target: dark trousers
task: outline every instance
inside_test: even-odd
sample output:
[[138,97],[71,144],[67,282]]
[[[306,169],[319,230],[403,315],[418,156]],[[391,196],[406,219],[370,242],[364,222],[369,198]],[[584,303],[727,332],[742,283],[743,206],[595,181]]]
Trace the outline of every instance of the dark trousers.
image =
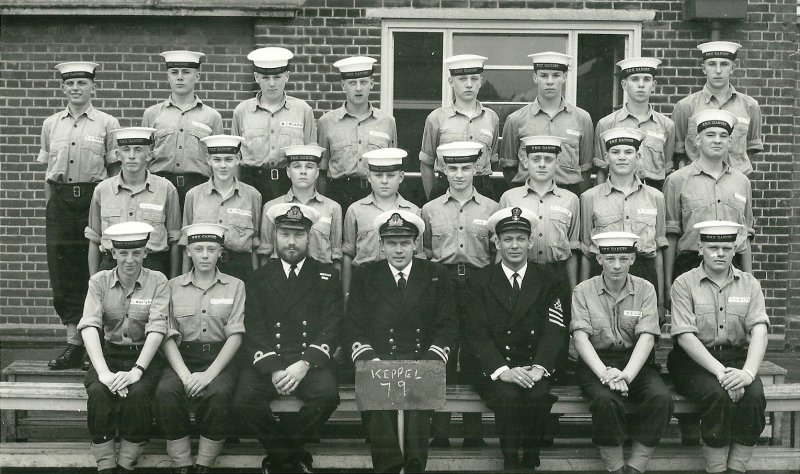
[[252,252],[233,252],[228,250],[224,250],[221,256],[218,260],[217,265],[218,269],[222,272],[244,281],[253,270],[252,257]]
[[[164,250],[166,251],[158,252],[148,253],[143,262],[143,267],[152,270],[161,272],[163,274],[168,278],[170,277],[171,259],[170,250]],[[106,252],[103,256],[100,266],[100,270],[110,270],[116,267],[116,262],[111,253],[112,252]]]
[[[700,404],[700,426],[701,438],[706,445],[717,448],[729,446],[732,442],[748,446],[755,445],[766,424],[765,419],[766,401],[761,380],[758,376],[751,385],[746,387],[742,398],[736,404],[731,400],[726,390],[721,387],[716,377],[691,359],[681,347],[677,346],[669,353],[667,364],[670,375],[679,393]],[[730,349],[710,350],[711,355],[727,367],[743,368],[747,355],[746,350]]]
[[[487,198],[499,201],[499,195],[496,194],[492,180],[489,176],[474,176],[473,181],[473,185],[476,191]],[[435,176],[435,184],[428,201],[444,195],[449,186],[449,182],[445,174],[438,171]]]
[[286,194],[291,186],[291,182],[288,176],[285,168],[277,168],[269,169],[261,167],[243,166],[239,166],[239,179],[243,182],[252,186],[261,194],[263,204],[271,200]]
[[295,457],[310,462],[312,457],[304,448],[305,440],[308,434],[325,423],[336,408],[340,401],[335,373],[332,368],[311,368],[293,394],[304,403],[296,416],[285,417],[285,421],[278,421],[269,406],[270,401],[280,397],[268,376],[263,375],[251,366],[246,366],[240,374],[234,396],[233,408],[240,419],[257,438],[270,457],[273,464],[280,465]]
[[88,241],[85,237],[84,232],[88,222],[89,209],[94,189],[97,183],[87,183],[72,185],[63,185],[50,183],[51,197],[46,206],[46,244],[48,271],[53,295],[54,309],[64,324],[77,324],[81,318],[88,286],[89,273],[88,264]]
[[[698,267],[703,261],[702,256],[697,252],[682,252],[677,255],[673,267],[673,281],[679,276],[688,271]],[[742,255],[738,253],[734,255],[732,263],[736,268],[741,269]]]
[[[587,365],[581,362],[578,366],[576,372],[578,384],[586,396],[590,398],[590,410],[592,414],[593,430],[592,441],[599,446],[621,446],[629,437],[646,446],[652,447],[657,445],[668,425],[673,412],[673,406],[671,392],[654,366],[648,363],[644,365],[635,379],[628,384],[629,392],[628,399],[636,405],[636,411],[630,422],[625,409],[625,398],[618,392],[611,390],[608,385],[603,384]],[[602,350],[597,352],[605,365],[623,370],[628,362],[632,351],[604,354]]]
[[[94,367],[90,368],[85,377],[84,383],[88,396],[88,427],[94,443],[99,444],[115,439],[117,432],[121,438],[134,443],[140,443],[147,440],[152,434],[152,422],[151,401],[163,367],[162,363],[157,355],[138,382],[128,386],[128,395],[123,398],[113,393],[99,379]],[[113,372],[130,370],[140,354],[141,346],[119,346],[107,343],[104,347],[104,357],[109,369]]]
[[328,178],[325,195],[336,202],[341,206],[343,215],[351,204],[365,197],[371,193],[371,187],[366,177],[345,177],[347,178],[329,179]]
[[371,454],[374,472],[383,473],[396,473],[405,468],[405,473],[413,473],[424,472],[427,463],[428,451],[428,442],[430,435],[430,420],[432,411],[412,410],[404,410],[404,454],[400,449],[397,424],[398,411],[373,411],[365,412],[366,423],[370,441]]
[[156,175],[163,177],[170,181],[176,188],[178,195],[180,208],[182,213],[184,207],[185,197],[189,190],[196,186],[207,182],[210,178],[198,173],[193,173],[179,174],[167,172],[157,172]]
[[557,398],[550,393],[550,381],[545,377],[529,389],[523,388],[516,384],[499,380],[493,381],[488,377],[482,377],[476,389],[488,407],[494,411],[497,430],[506,468],[513,468],[519,464],[519,447],[523,449],[523,463],[530,467],[538,466],[540,440],[543,424]]
[[[165,368],[158,383],[155,394],[155,414],[158,427],[168,441],[180,439],[190,434],[190,408],[194,407],[195,417],[201,435],[209,440],[220,441],[232,434],[231,413],[231,404],[236,383],[236,372],[232,361],[205,389],[200,397],[188,399],[184,391],[184,386],[176,372],[170,367]],[[216,358],[225,342],[209,344],[195,343],[183,343],[180,347],[182,358],[191,372],[205,371]]]

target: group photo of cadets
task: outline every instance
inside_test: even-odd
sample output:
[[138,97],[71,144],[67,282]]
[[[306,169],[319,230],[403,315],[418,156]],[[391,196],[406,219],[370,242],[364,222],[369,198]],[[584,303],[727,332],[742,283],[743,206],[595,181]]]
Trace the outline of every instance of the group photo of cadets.
[[[259,92],[233,109],[230,133],[223,131],[222,115],[197,96],[204,53],[180,50],[161,53],[171,93],[128,128],[92,106],[101,65],[85,61],[57,64],[68,106],[43,122],[39,162],[45,165],[47,256],[56,312],[67,327],[67,345],[49,364],[51,370],[85,368],[91,448],[100,473],[131,472],[148,438],[165,438],[175,473],[211,473],[228,437],[256,438],[264,449],[262,472],[313,472],[313,458],[306,446],[339,405],[337,368],[359,360],[436,360],[445,364],[448,384],[472,385],[493,412],[506,471],[536,470],[555,396],[550,392],[569,369],[591,404],[594,442],[607,472],[643,473],[673,415],[672,398],[653,356],[669,312],[674,346],[666,363],[678,392],[702,405],[696,426],[708,472],[744,472],[764,424],[765,399],[757,371],[765,353],[769,322],[760,285],[751,275],[754,232],[749,156],[763,150],[759,105],[729,83],[740,44],[718,41],[698,45],[698,63],[708,78],[704,88],[675,103],[671,118],[654,110],[649,100],[659,85],[658,58],[628,58],[617,63],[626,103],[594,125],[587,111],[565,101],[564,88],[574,58],[555,52],[530,54],[537,97],[501,123],[497,114],[477,101],[487,57],[465,54],[445,59],[454,102],[431,112],[421,127],[420,177],[427,200],[420,207],[400,194],[407,152],[399,147],[395,119],[370,103],[375,58],[356,56],[335,61],[346,102],[315,120],[312,107],[284,91],[291,76],[292,51],[278,47],[259,48],[248,55]],[[404,441],[398,439],[394,412],[363,412],[362,418],[375,472],[425,472],[429,447],[450,448],[450,412],[406,411]],[[481,413],[463,414],[463,448],[486,448]],[[304,403],[296,417],[275,417],[268,401],[290,394]],[[195,457],[191,453],[190,408],[201,436]],[[622,455],[625,440],[634,441],[628,459]],[[637,408],[632,418],[625,413],[630,402]]]

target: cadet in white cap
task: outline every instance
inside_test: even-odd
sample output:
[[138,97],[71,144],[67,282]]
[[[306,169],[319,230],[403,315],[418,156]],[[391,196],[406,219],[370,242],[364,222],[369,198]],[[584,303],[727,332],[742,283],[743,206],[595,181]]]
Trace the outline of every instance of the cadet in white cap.
[[605,160],[606,150],[600,136],[606,131],[613,128],[636,128],[645,134],[639,151],[641,159],[638,175],[649,185],[661,191],[665,177],[673,169],[673,155],[675,144],[675,123],[665,115],[655,111],[650,102],[651,95],[655,92],[657,83],[656,79],[657,69],[661,62],[658,58],[640,57],[626,59],[616,62],[620,69],[621,85],[626,95],[625,102],[621,109],[613,112],[599,120],[595,131],[594,162],[597,172],[597,184],[601,184],[606,180],[608,164]]
[[737,123],[732,132],[730,149],[726,160],[732,168],[748,176],[752,171],[752,155],[764,150],[760,107],[755,99],[735,89],[730,80],[735,69],[737,53],[741,47],[740,44],[722,41],[699,44],[698,48],[702,55],[702,69],[706,76],[706,83],[702,89],[680,100],[673,109],[672,117],[676,126],[676,136],[675,153],[682,161],[683,165],[698,159],[701,153],[696,144],[696,122],[691,119],[698,112],[709,109],[719,109],[731,112],[738,118]]
[[[386,260],[367,262],[353,270],[352,285],[344,323],[345,345],[353,360],[436,360],[446,364],[458,337],[458,327],[453,290],[447,269],[442,265],[414,257],[414,252],[425,229],[425,224],[416,212],[393,209],[375,215],[371,226],[380,236],[381,253],[386,256]],[[431,411],[405,410],[405,450],[398,444],[396,423],[398,414],[393,411],[370,411],[363,414],[368,432],[374,472],[424,472],[427,460]]]
[[[339,272],[331,265],[321,263],[308,254],[311,228],[322,217],[312,208],[303,204],[292,202],[277,204],[269,208],[266,218],[275,223],[275,245],[278,258],[269,260],[266,265],[253,272],[246,285],[248,295],[245,308],[245,326],[247,330],[244,346],[245,356],[253,362],[244,366],[238,382],[233,406],[236,413],[256,436],[268,456],[262,462],[262,472],[312,472],[312,456],[304,447],[309,436],[328,419],[339,403],[335,366],[331,359],[338,346],[343,309]],[[291,393],[304,403],[290,422],[277,421],[269,407],[270,401]]]
[[503,132],[503,145],[500,162],[507,180],[512,186],[518,186],[527,179],[528,174],[524,159],[527,154],[521,137],[547,135],[562,137],[561,153],[559,153],[555,180],[559,186],[579,196],[585,188],[584,183],[588,181],[593,165],[593,125],[589,113],[574,105],[567,103],[563,96],[563,90],[567,80],[568,71],[573,58],[569,55],[553,52],[545,52],[527,56],[532,59],[534,68],[533,81],[537,89],[537,96],[533,102],[514,112],[506,120]]
[[[187,193],[183,213],[183,226],[202,223],[226,225],[224,249],[217,262],[218,269],[223,272],[237,278],[244,280],[251,270],[258,268],[258,258],[255,252],[260,243],[259,232],[261,220],[261,196],[255,188],[239,180],[236,175],[240,162],[240,145],[243,137],[227,135],[214,135],[201,139],[208,151],[207,161],[212,173],[212,177]],[[185,274],[191,267],[192,261],[189,255],[185,254],[183,258],[183,270]],[[186,236],[182,235],[180,245],[187,246]]]
[[[610,472],[632,474],[645,472],[649,460],[668,425],[673,411],[672,396],[650,355],[660,335],[659,317],[655,287],[644,279],[628,273],[637,256],[637,242],[641,239],[636,233],[613,231],[594,234],[591,239],[599,251],[595,258],[602,269],[601,274],[579,284],[574,290],[572,297],[572,317],[570,328],[580,361],[576,371],[579,386],[590,399],[593,427],[592,441],[598,446],[606,470]],[[638,415],[630,425],[625,400],[633,401]],[[630,438],[634,440],[627,466],[623,456],[623,443]]]
[[498,161],[499,118],[493,110],[484,107],[478,100],[484,65],[488,58],[472,54],[462,54],[445,59],[444,63],[449,72],[448,82],[453,92],[453,103],[436,109],[430,113],[426,119],[419,158],[422,181],[427,197],[431,200],[444,194],[448,187],[448,182],[445,172],[445,165],[437,150],[439,146],[454,142],[476,141],[482,145],[480,156],[474,165],[476,169],[473,184],[477,192],[491,199],[497,199],[490,177],[493,167]]
[[[488,220],[489,230],[497,235],[496,244],[501,261],[475,272],[469,279],[468,320],[469,345],[480,363],[481,376],[476,383],[476,390],[494,413],[506,470],[533,469],[540,464],[539,451],[543,425],[550,412],[554,398],[550,393],[551,376],[556,372],[558,358],[567,344],[569,291],[547,272],[540,271],[529,264],[528,253],[534,246],[531,236],[541,221],[530,209],[515,206],[498,210]],[[522,451],[521,463],[519,453],[521,447]]]
[[[344,218],[342,251],[343,255],[342,277],[344,292],[348,294],[351,271],[353,266],[358,266],[370,261],[381,260],[385,258],[379,243],[378,229],[374,225],[374,218],[382,212],[395,209],[404,210],[420,216],[421,211],[417,206],[403,198],[398,191],[404,177],[403,160],[407,155],[406,151],[396,148],[387,148],[370,151],[362,155],[368,164],[368,180],[372,189],[372,193],[356,202],[348,208]],[[425,258],[421,240],[419,238],[416,252],[416,256]]]
[[344,211],[356,201],[368,195],[370,190],[367,178],[368,169],[366,160],[361,156],[368,151],[397,146],[397,133],[395,118],[373,106],[369,100],[369,95],[374,85],[373,74],[375,58],[361,56],[353,56],[338,61],[333,64],[339,71],[341,79],[341,86],[347,98],[341,107],[325,113],[320,119],[318,125],[318,143],[324,150],[317,190],[337,202]]
[[743,226],[740,237],[735,244],[734,266],[746,272],[751,271],[752,265],[750,241],[754,235],[751,184],[746,176],[732,168],[725,160],[731,141],[731,134],[736,125],[737,118],[729,112],[722,110],[705,110],[693,116],[692,122],[696,124],[695,144],[699,155],[697,160],[670,175],[665,184],[666,220],[666,230],[669,243],[665,258],[665,272],[666,296],[669,296],[669,284],[679,275],[698,266],[703,258],[697,252],[698,233],[694,226],[698,222],[721,219],[735,222]]
[[613,128],[603,132],[600,138],[606,151],[603,158],[608,165],[609,176],[608,180],[586,191],[581,197],[581,245],[583,256],[581,280],[586,280],[601,273],[603,268],[601,262],[597,260],[598,248],[593,238],[596,234],[617,231],[630,232],[638,236],[637,257],[630,267],[630,273],[651,283],[657,292],[660,323],[664,323],[664,267],[663,250],[668,244],[666,235],[664,194],[642,182],[636,171],[641,161],[641,151],[646,135],[643,130],[630,128]]
[[261,241],[258,249],[262,266],[267,263],[269,257],[278,258],[275,249],[275,222],[266,217],[273,206],[282,203],[301,203],[317,211],[320,217],[311,229],[310,236],[309,255],[322,263],[334,265],[337,270],[341,270],[342,250],[342,209],[337,202],[319,193],[315,187],[319,173],[319,166],[325,149],[315,145],[299,145],[286,148],[287,172],[292,183],[291,189],[283,196],[278,197],[265,204],[261,221]]
[[[96,273],[90,279],[82,317],[77,325],[92,363],[84,383],[88,397],[88,427],[92,440],[91,449],[97,463],[99,473],[108,474],[133,471],[144,444],[152,433],[151,403],[164,363],[156,353],[167,330],[170,296],[167,279],[162,273],[142,267],[148,253],[147,243],[156,230],[148,223],[131,221],[110,226],[105,230],[104,238],[108,239],[116,266]],[[115,453],[115,439],[118,435],[120,439],[119,453]],[[104,343],[99,340],[102,331]]]
[[80,366],[83,353],[82,340],[75,327],[81,315],[88,284],[87,250],[82,231],[86,227],[92,191],[100,181],[119,172],[119,158],[116,153],[117,144],[110,132],[120,127],[118,121],[113,117],[92,107],[92,98],[96,93],[95,75],[98,64],[90,62],[68,62],[56,65],[62,81],[62,91],[68,102],[65,109],[47,118],[42,125],[40,150],[36,161],[47,166],[44,174],[46,205],[45,216],[47,261],[55,311],[67,329],[67,343],[62,353],[48,363],[50,369],[59,370]]
[[[223,246],[228,227],[214,223],[186,225],[182,230],[186,238],[186,253],[193,262],[193,269],[186,273],[169,281],[171,298],[169,320],[169,330],[162,345],[163,353],[170,365],[163,372],[155,392],[155,419],[167,441],[167,452],[173,462],[173,471],[180,474],[211,472],[227,437],[234,431],[230,409],[238,371],[233,362],[245,330],[244,321],[245,290],[243,281],[219,271],[217,263],[223,253]],[[192,470],[189,403],[196,405],[194,410],[197,426],[200,432],[196,468]]]
[[90,275],[113,267],[110,241],[105,235],[106,228],[114,224],[132,221],[146,222],[155,228],[147,244],[148,254],[144,262],[145,267],[159,271],[170,277],[177,276],[180,266],[180,256],[178,242],[180,237],[181,217],[176,188],[166,179],[155,175],[147,171],[147,165],[152,158],[153,137],[154,129],[145,127],[130,127],[113,131],[119,147],[118,152],[122,162],[122,168],[119,174],[100,183],[93,193],[85,235],[89,241],[88,258]]
[[290,181],[284,170],[287,163],[282,149],[289,146],[315,143],[317,137],[315,121],[312,108],[304,101],[286,94],[284,89],[289,79],[290,61],[294,54],[285,48],[275,47],[267,47],[254,50],[247,55],[254,65],[254,77],[260,88],[260,92],[254,98],[243,101],[234,109],[231,133],[243,137],[242,148],[242,164],[239,171],[239,178],[244,182],[253,186],[260,192],[263,202],[267,202],[286,193],[290,187]]
[[145,110],[142,120],[142,126],[155,128],[154,139],[154,159],[149,165],[149,171],[166,178],[176,187],[182,210],[187,191],[206,181],[212,175],[207,160],[207,150],[201,139],[222,133],[222,119],[220,113],[202,102],[196,94],[196,86],[200,78],[200,65],[205,54],[199,52],[176,50],[161,53],[166,65],[168,82],[171,90],[170,96],[162,102],[149,107]]
[[676,342],[668,358],[669,373],[679,392],[702,407],[700,428],[707,472],[744,473],[765,424],[766,401],[758,371],[766,350],[769,321],[760,284],[752,275],[733,266],[732,261],[742,228],[738,222],[706,221],[693,225],[699,236],[699,248],[702,255],[702,263],[677,278],[672,288],[672,324],[670,334]]
[[[452,142],[438,146],[437,153],[444,163],[443,169],[449,184],[443,195],[433,199],[422,207],[422,218],[425,223],[423,246],[428,258],[447,267],[454,284],[460,328],[458,344],[453,347],[447,366],[447,383],[474,383],[478,364],[474,356],[466,347],[466,336],[465,331],[467,278],[474,272],[494,262],[494,252],[487,225],[489,217],[500,208],[498,203],[480,193],[473,184],[479,158],[485,145],[480,142]],[[464,447],[476,447],[485,446],[482,436],[481,417],[473,413],[464,413]],[[450,412],[439,412],[434,415],[431,428],[432,447],[449,447],[449,434]],[[460,365],[460,374],[456,371]]]

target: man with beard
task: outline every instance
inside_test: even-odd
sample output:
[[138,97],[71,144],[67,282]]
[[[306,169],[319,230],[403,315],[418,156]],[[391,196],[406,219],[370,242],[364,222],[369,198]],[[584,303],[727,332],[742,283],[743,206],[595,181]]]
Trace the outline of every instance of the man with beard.
[[[252,357],[252,365],[243,368],[234,398],[234,408],[243,422],[253,431],[268,455],[262,462],[262,472],[312,472],[312,456],[303,446],[309,432],[325,422],[338,405],[339,399],[336,376],[331,357],[336,348],[343,309],[339,272],[330,265],[323,264],[308,255],[310,229],[321,217],[313,208],[297,203],[282,203],[271,206],[266,217],[275,223],[274,240],[278,257],[252,273],[246,284],[245,331],[244,352]],[[269,402],[283,395],[296,395],[304,404],[295,417],[279,422],[270,409]]]

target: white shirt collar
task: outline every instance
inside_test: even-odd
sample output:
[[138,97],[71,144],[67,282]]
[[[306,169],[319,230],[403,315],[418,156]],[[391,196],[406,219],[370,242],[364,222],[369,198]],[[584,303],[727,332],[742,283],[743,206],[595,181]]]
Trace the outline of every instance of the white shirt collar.
[[[289,273],[292,265],[281,259],[282,267],[283,266],[284,273],[288,279]],[[305,257],[304,259],[297,263],[296,266],[296,273],[299,277],[299,274],[304,264],[305,261]]]
[[519,277],[518,281],[520,286],[522,285],[522,281],[524,278],[527,269],[528,263],[526,262],[523,267],[516,271],[508,267],[503,263],[501,261],[501,267],[510,285],[513,287],[513,274],[517,273]]
[[399,274],[402,272],[405,279],[408,281],[410,273],[411,268],[413,263],[413,258],[406,267],[401,270],[396,269],[396,268],[387,262],[392,273],[396,283],[399,279]]

